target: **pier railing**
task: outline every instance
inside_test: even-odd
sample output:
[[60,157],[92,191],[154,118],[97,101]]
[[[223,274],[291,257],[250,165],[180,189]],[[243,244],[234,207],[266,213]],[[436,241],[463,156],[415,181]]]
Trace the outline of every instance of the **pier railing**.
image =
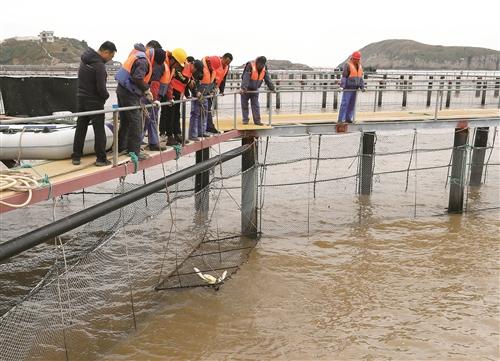
[[[333,96],[333,109],[335,113],[339,108],[339,94],[349,92],[357,92],[354,121],[359,110],[359,103],[367,104],[366,99],[372,102],[374,113],[383,106],[383,95],[388,93],[401,94],[401,110],[408,106],[408,94],[412,92],[421,94],[422,102],[425,97],[425,105],[420,105],[424,108],[433,109],[433,120],[438,120],[440,111],[444,108],[449,109],[453,92],[464,92],[481,99],[476,106],[500,109],[500,81],[490,82],[465,81],[452,83],[448,81],[439,80],[435,86],[427,81],[417,81],[409,82],[405,80],[392,83],[388,81],[376,83],[368,82],[364,91],[339,88],[338,80],[306,81],[300,80],[300,87],[295,86],[297,82],[290,80],[283,82],[275,81],[276,91],[263,90],[246,92],[266,95],[267,121],[267,125],[273,125],[273,98],[274,96],[276,111],[282,108],[281,95],[294,94],[299,96],[298,107],[298,114],[303,114],[304,98],[305,94],[322,93],[321,110],[325,112],[328,94]],[[139,106],[119,107],[114,106],[100,110],[73,113],[66,115],[52,115],[0,120],[0,124],[47,123],[74,123],[75,117],[101,114],[112,114],[113,126],[113,165],[117,165],[118,151],[118,138],[119,112],[169,106],[176,104],[181,104],[181,116],[183,139],[186,135],[186,124],[187,104],[199,98],[184,98],[180,100],[162,102],[158,104],[143,104]],[[239,83],[234,82],[226,88],[231,90],[223,94],[212,94],[203,98],[214,98],[215,109],[218,107],[219,99],[232,97],[232,107],[233,128],[237,129],[238,109]],[[492,97],[498,99],[496,103],[486,102],[486,92],[493,92]],[[335,122],[337,116],[333,112],[331,121]],[[226,106],[225,110],[230,110]]]

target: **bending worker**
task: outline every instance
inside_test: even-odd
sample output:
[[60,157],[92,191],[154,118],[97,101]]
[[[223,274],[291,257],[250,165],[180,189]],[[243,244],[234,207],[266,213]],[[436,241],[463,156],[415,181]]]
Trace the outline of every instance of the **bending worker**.
[[355,51],[343,67],[343,72],[340,87],[344,89],[339,113],[338,122],[341,123],[343,122],[352,123],[354,116],[357,92],[358,88],[365,92],[363,77],[363,70],[360,62],[361,58],[361,54],[359,51]]
[[256,91],[260,88],[264,80],[269,90],[275,92],[275,87],[270,78],[266,65],[267,59],[263,56],[258,56],[255,61],[249,62],[246,65],[242,74],[241,93],[241,101],[243,120],[243,124],[248,124],[249,120],[249,108],[248,103],[250,99],[252,110],[253,120],[256,125],[262,125],[260,113],[259,95]]
[[[149,82],[152,76],[154,57],[154,49],[145,47],[141,44],[135,44],[133,49],[124,63],[115,76],[118,83],[116,92],[118,100],[119,107],[140,106],[140,97],[145,97],[148,101],[152,103],[154,99],[149,87]],[[140,161],[150,157],[145,153],[140,151],[140,147],[142,139],[142,122],[140,109],[134,110],[124,111],[120,112],[120,125],[118,137],[119,138],[118,147],[119,152],[123,152],[134,153]]]
[[[220,95],[224,95],[226,79],[229,70],[229,66],[233,59],[232,53],[225,53],[221,58],[221,66],[216,70],[216,74],[215,81]],[[209,98],[208,99],[207,129],[207,133],[218,134],[219,132],[215,126],[213,121],[212,110],[214,102],[217,102],[217,97]]]
[[196,95],[197,99],[192,102],[189,127],[189,140],[194,141],[200,140],[199,137],[210,137],[211,134],[207,132],[207,123],[208,101],[206,97],[207,96],[215,93],[215,82],[216,72],[221,66],[221,60],[219,56],[207,56],[202,58],[203,70],[203,75],[196,88]]
[[[162,102],[169,100],[179,101],[184,93],[187,85],[190,82],[192,70],[186,61],[187,59],[187,54],[185,50],[181,48],[177,48],[167,53],[167,61],[170,67],[171,79],[166,95],[159,97]],[[181,131],[180,118],[180,113],[181,103],[163,106],[161,111],[160,120],[160,131],[161,135],[167,136],[166,145],[171,146],[181,144],[184,136]]]
[[[166,61],[166,52],[162,49],[160,44],[156,40],[151,40],[145,47],[154,49],[154,58],[152,75],[149,84],[151,92],[155,101],[159,100],[161,95],[166,94],[166,91],[170,82],[170,70]],[[148,149],[151,151],[155,151],[166,150],[166,147],[160,144],[160,141],[157,127],[159,122],[159,107],[155,106],[148,109],[148,117],[146,117],[143,131],[142,140],[147,131],[148,145]]]

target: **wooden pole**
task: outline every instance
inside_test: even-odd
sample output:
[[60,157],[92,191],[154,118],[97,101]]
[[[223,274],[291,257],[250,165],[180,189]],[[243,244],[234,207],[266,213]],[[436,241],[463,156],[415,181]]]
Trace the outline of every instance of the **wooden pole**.
[[433,84],[433,76],[429,76],[429,80],[428,87],[427,95],[426,106],[429,107],[430,107],[431,103],[432,92]]
[[[209,170],[202,172],[195,175],[195,197],[196,223],[200,225],[208,219],[209,207]],[[196,164],[201,163],[209,159],[210,155],[209,151],[210,148],[205,148],[196,152]]]
[[280,109],[281,107],[281,103],[280,92],[278,91],[280,83],[278,80],[276,83],[276,109]]
[[452,86],[452,82],[451,79],[448,83],[448,88],[447,92],[446,99],[445,107],[448,108],[450,107],[451,100]]
[[402,107],[406,107],[407,105],[407,91],[408,93],[407,86],[407,80],[403,80],[403,94]]
[[242,156],[242,173],[241,180],[242,184],[241,201],[241,233],[245,236],[256,237],[258,229],[257,227],[258,213],[257,203],[258,185],[257,154],[257,143],[254,137],[246,137],[242,139],[242,145],[253,144],[253,150],[246,151]]
[[[322,93],[322,109],[325,109],[326,108],[327,98],[327,93],[325,89]],[[326,87],[328,83],[323,83],[324,87],[326,88]]]
[[482,77],[477,77],[476,88],[475,97],[479,97],[480,96],[481,86],[482,81],[479,80],[482,80]]
[[360,179],[358,191],[359,194],[370,195],[372,190],[373,168],[374,161],[375,139],[375,132],[364,132],[362,138],[362,150],[360,172],[359,177]]
[[387,79],[387,74],[384,74],[383,77],[384,80],[381,80],[379,83],[378,103],[378,107],[381,107],[382,105],[382,93],[383,95],[382,89],[386,88],[385,87],[386,82],[385,79]]
[[483,80],[483,88],[481,100],[481,105],[484,106],[486,102],[487,83],[486,79],[484,82]]
[[483,172],[484,161],[486,152],[487,143],[488,139],[489,127],[478,127],[475,134],[474,145],[471,163],[470,186],[480,186]]
[[464,191],[465,175],[467,156],[467,150],[466,148],[469,128],[456,128],[455,131],[453,152],[452,155],[452,165],[450,183],[449,203],[448,208],[448,213],[462,213],[463,209]]

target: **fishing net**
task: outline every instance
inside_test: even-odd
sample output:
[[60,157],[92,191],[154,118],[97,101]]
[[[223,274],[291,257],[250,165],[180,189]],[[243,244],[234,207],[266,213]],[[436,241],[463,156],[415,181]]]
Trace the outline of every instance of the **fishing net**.
[[[255,235],[242,233],[242,224],[249,224],[268,237],[284,237],[291,232],[308,237],[323,231],[330,231],[340,225],[365,226],[382,220],[446,215],[451,184],[464,186],[464,212],[498,209],[500,201],[500,157],[497,128],[490,128],[486,147],[474,147],[475,129],[471,129],[463,146],[464,166],[463,177],[451,176],[454,130],[412,130],[370,133],[325,134],[296,137],[261,138],[256,141],[257,165],[242,172],[242,159],[238,157],[209,169],[208,186],[198,191],[195,176],[135,202],[0,264],[0,350],[0,360],[97,360],[112,343],[118,341],[143,323],[165,299],[164,295],[183,288],[208,287],[210,292],[222,287],[245,262],[258,241]],[[72,195],[38,207],[53,210],[53,218],[85,196],[87,206],[142,186],[147,180],[145,174],[143,183],[138,176],[110,183],[110,189],[96,189]],[[474,154],[478,150],[484,151],[481,187],[470,185]],[[255,195],[256,218],[242,220],[243,200],[255,184],[255,179],[257,184]],[[193,158],[184,157],[165,171],[171,173],[186,167]],[[366,154],[365,141],[373,145],[373,154]],[[149,175],[150,180],[162,177],[163,171],[156,169],[155,177]],[[211,157],[221,152],[221,148],[209,150]],[[235,147],[231,141],[224,147]]]

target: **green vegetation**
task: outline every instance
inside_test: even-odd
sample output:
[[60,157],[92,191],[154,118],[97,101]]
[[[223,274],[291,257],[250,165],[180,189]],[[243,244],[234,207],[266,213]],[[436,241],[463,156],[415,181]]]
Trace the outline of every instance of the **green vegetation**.
[[13,39],[7,39],[0,44],[0,65],[54,65],[64,63],[79,63],[81,54],[88,46],[86,42],[70,38],[56,38],[53,43],[43,43],[36,41],[20,41]]

